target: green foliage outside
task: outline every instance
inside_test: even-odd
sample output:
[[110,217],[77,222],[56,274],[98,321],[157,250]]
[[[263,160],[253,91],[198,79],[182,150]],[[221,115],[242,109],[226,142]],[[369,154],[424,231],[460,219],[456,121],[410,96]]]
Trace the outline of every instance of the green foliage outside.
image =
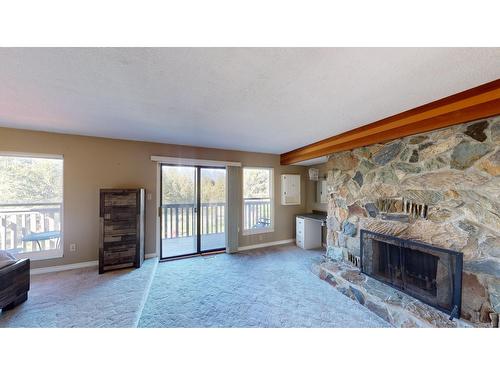
[[[62,160],[52,159],[28,158],[0,156],[0,203],[25,203],[48,202],[62,202],[62,185],[63,164]],[[163,204],[193,203],[195,199],[195,169],[187,167],[164,167],[163,180]],[[202,183],[202,202],[225,202],[225,170],[202,169],[201,173]],[[269,187],[270,171],[266,169],[244,169],[244,198],[266,198],[270,196]]]
[[[195,200],[195,168],[189,167],[163,167],[162,182],[163,200],[163,204],[194,204]],[[202,203],[212,202],[210,203],[225,202],[225,170],[201,169],[201,193]],[[251,198],[256,199],[269,198],[270,194],[269,189],[270,171],[267,169],[244,169],[244,198],[247,199]]]
[[270,198],[270,193],[269,189],[270,185],[270,170],[266,169],[247,169],[247,168],[243,170],[244,176],[244,189],[243,194],[245,199],[249,199]]
[[63,174],[63,161],[56,159],[27,158],[0,156],[0,203],[29,203],[52,202],[57,203],[62,202]]
[[[162,190],[163,194],[162,201],[163,204],[195,204],[195,168],[187,167],[163,167],[162,182]],[[225,202],[225,170],[201,169],[201,197],[202,203],[220,203]]]

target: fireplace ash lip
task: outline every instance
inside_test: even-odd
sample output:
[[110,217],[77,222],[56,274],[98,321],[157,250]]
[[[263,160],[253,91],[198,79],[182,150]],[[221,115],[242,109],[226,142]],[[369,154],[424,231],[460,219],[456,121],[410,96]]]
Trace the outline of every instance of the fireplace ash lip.
[[[458,318],[461,316],[462,290],[463,259],[463,254],[457,251],[438,247],[419,241],[406,239],[386,234],[369,231],[370,230],[360,229],[360,272],[399,291],[417,299],[430,306],[450,315],[449,319]],[[430,303],[424,300],[418,294],[414,293],[407,289],[403,289],[392,283],[387,282],[381,278],[378,278],[373,274],[365,272],[363,259],[366,236],[374,236],[382,241],[392,241],[387,243],[392,244],[397,243],[397,246],[409,248],[416,247],[441,253],[449,254],[453,256],[456,260],[454,276],[452,282],[453,293],[452,298],[451,305],[449,309]]]

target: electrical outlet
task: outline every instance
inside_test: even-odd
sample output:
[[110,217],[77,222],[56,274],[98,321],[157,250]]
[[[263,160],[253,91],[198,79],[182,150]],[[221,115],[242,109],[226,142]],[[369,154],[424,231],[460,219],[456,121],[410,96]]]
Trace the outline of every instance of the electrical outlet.
[[76,244],[72,243],[71,245],[70,243],[70,248],[68,249],[72,252],[76,251]]
[[153,194],[149,193],[147,195],[147,200],[150,201],[152,200],[152,195]]

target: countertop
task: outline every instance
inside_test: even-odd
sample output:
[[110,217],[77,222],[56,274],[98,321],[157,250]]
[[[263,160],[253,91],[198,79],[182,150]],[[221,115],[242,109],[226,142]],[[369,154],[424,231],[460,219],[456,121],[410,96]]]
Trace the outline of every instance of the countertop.
[[327,223],[326,222],[327,216],[326,212],[317,211],[313,211],[313,213],[298,214],[297,217],[307,219],[319,221],[323,224]]

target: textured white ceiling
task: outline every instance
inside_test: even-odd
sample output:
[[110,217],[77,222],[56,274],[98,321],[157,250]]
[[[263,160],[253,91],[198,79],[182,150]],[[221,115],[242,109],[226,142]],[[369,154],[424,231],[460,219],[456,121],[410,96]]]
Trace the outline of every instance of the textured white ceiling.
[[0,48],[0,126],[127,139],[276,153],[281,153],[478,85],[500,77],[500,48],[221,48]]

